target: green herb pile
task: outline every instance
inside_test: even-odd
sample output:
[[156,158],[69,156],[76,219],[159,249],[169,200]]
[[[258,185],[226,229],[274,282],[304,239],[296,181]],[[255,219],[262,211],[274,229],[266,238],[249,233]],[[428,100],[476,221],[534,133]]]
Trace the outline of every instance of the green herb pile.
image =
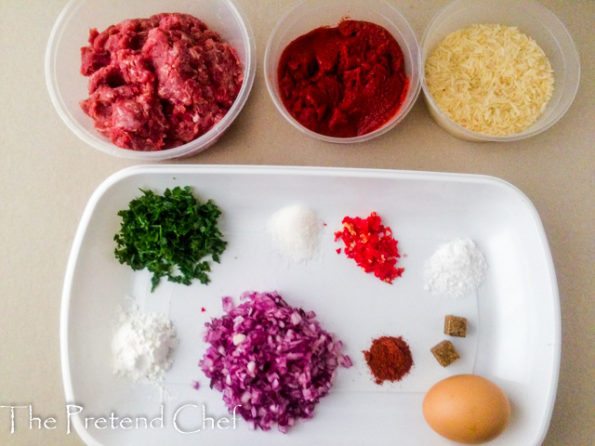
[[116,244],[115,255],[121,264],[128,264],[135,270],[140,270],[146,267],[152,274],[152,292],[156,288],[162,277],[167,276],[169,281],[189,285],[194,278],[206,285],[209,281],[210,264],[206,258],[210,255],[213,261],[220,262],[220,256],[227,246],[217,225],[217,221],[222,212],[211,199],[201,205],[192,194],[190,186],[182,188],[166,189],[163,195],[158,195],[149,190],[141,190],[143,195],[132,200],[128,210],[122,210],[117,213],[122,219],[120,231],[114,237]]

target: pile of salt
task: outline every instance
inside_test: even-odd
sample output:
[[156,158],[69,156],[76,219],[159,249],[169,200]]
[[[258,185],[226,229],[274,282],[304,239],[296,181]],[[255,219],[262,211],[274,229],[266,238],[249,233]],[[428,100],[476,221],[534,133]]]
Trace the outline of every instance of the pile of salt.
[[424,269],[424,275],[425,289],[435,294],[453,297],[462,297],[476,290],[485,278],[487,264],[483,254],[471,239],[456,239],[448,243],[441,245],[425,264]]
[[268,228],[272,236],[275,246],[284,254],[296,261],[304,261],[312,258],[316,251],[320,231],[322,224],[315,211],[303,205],[290,205],[280,209],[271,216],[268,223]]

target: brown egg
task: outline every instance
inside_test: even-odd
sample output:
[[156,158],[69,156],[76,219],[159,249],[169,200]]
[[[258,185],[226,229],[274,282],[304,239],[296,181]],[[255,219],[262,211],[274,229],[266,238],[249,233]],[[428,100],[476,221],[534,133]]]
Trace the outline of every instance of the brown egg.
[[423,414],[430,427],[439,434],[453,441],[466,444],[476,444],[488,441],[499,435],[507,425],[510,415],[510,405],[506,396],[500,388],[490,381],[477,375],[457,375],[445,379],[435,384],[427,393],[423,402]]

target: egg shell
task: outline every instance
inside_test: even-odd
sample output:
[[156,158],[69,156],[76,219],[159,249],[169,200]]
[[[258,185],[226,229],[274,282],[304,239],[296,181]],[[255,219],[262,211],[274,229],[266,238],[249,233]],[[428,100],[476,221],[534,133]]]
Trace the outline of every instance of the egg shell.
[[427,393],[423,402],[423,415],[430,427],[439,434],[453,441],[466,444],[479,444],[490,440],[498,436],[505,428],[510,417],[510,404],[504,392],[496,385],[487,379],[476,375],[456,375],[437,382]]

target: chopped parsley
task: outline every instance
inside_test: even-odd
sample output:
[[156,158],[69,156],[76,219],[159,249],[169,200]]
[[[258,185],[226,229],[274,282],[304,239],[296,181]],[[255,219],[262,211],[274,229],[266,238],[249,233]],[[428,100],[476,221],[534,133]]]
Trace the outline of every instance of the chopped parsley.
[[210,265],[208,259],[209,255],[216,262],[220,263],[220,256],[227,246],[217,225],[221,211],[211,199],[202,205],[193,195],[191,187],[166,189],[162,196],[148,190],[140,189],[143,195],[132,200],[127,210],[122,210],[117,213],[122,219],[120,231],[113,237],[116,243],[115,255],[121,264],[129,264],[133,270],[148,269],[152,274],[152,292],[157,286],[163,276],[172,282],[190,285],[193,279],[197,279],[203,284],[209,283]]

